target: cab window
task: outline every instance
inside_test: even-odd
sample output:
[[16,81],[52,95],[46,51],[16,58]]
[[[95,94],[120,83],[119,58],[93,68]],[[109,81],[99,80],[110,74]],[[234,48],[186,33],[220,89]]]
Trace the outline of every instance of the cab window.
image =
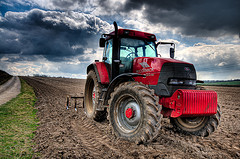
[[112,62],[112,39],[111,39],[107,41],[106,42],[104,52],[104,57],[108,58],[106,59],[105,62],[111,64]]

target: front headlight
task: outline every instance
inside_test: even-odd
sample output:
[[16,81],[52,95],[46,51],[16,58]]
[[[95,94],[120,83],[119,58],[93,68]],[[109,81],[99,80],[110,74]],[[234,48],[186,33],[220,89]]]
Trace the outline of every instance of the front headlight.
[[195,87],[196,83],[196,80],[192,80],[182,79],[170,79],[168,83],[170,85],[194,85]]

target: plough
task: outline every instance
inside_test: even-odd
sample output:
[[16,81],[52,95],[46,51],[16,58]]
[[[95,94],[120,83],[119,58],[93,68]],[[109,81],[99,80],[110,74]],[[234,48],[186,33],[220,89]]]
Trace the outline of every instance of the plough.
[[[78,99],[82,100],[80,99],[85,99],[84,98],[83,94],[80,96],[74,96],[68,95],[66,98],[66,109],[70,109],[72,105],[72,101],[74,101],[74,110],[77,111],[77,105],[79,104],[77,100]],[[83,105],[82,108],[84,107],[84,103],[82,104]],[[83,102],[85,101],[83,100]]]

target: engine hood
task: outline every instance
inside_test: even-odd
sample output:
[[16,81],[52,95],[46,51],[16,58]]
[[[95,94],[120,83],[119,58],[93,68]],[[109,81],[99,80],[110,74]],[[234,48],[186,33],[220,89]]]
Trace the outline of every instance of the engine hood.
[[163,64],[168,63],[180,63],[184,64],[193,65],[193,64],[182,61],[169,58],[150,57],[138,57],[134,59],[133,64],[133,72],[142,74],[151,72],[152,73],[156,72],[160,72],[162,68]]
[[[157,85],[162,84],[160,85],[165,85],[166,91],[169,86],[169,91],[171,86],[168,85],[168,81],[172,78],[185,79],[190,79],[195,80],[196,78],[196,72],[194,67],[193,64],[178,60],[168,58],[148,57],[138,57],[133,60],[133,71],[134,73],[143,74],[146,76],[144,77],[135,77],[134,79],[137,81],[147,85]],[[173,90],[175,89],[170,89]],[[169,94],[171,93],[166,93]]]

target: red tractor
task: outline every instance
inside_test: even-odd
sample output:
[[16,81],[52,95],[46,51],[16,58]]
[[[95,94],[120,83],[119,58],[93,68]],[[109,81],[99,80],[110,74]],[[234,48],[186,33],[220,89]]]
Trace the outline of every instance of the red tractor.
[[[151,141],[158,136],[161,126],[161,116],[170,118],[171,122],[176,129],[181,132],[201,136],[206,136],[215,131],[220,122],[220,108],[217,103],[217,93],[210,90],[199,90],[195,83],[202,81],[196,80],[196,72],[193,64],[174,59],[174,50],[175,46],[173,43],[161,42],[156,43],[156,35],[138,31],[125,29],[118,29],[116,22],[114,22],[115,31],[109,34],[103,34],[100,40],[100,47],[104,47],[104,50],[102,62],[96,61],[87,67],[87,78],[85,86],[84,103],[84,110],[87,117],[99,121],[103,120],[107,117],[115,135],[121,138],[138,143],[146,143]],[[158,44],[170,44],[170,58],[164,58],[158,57],[157,48]]]

